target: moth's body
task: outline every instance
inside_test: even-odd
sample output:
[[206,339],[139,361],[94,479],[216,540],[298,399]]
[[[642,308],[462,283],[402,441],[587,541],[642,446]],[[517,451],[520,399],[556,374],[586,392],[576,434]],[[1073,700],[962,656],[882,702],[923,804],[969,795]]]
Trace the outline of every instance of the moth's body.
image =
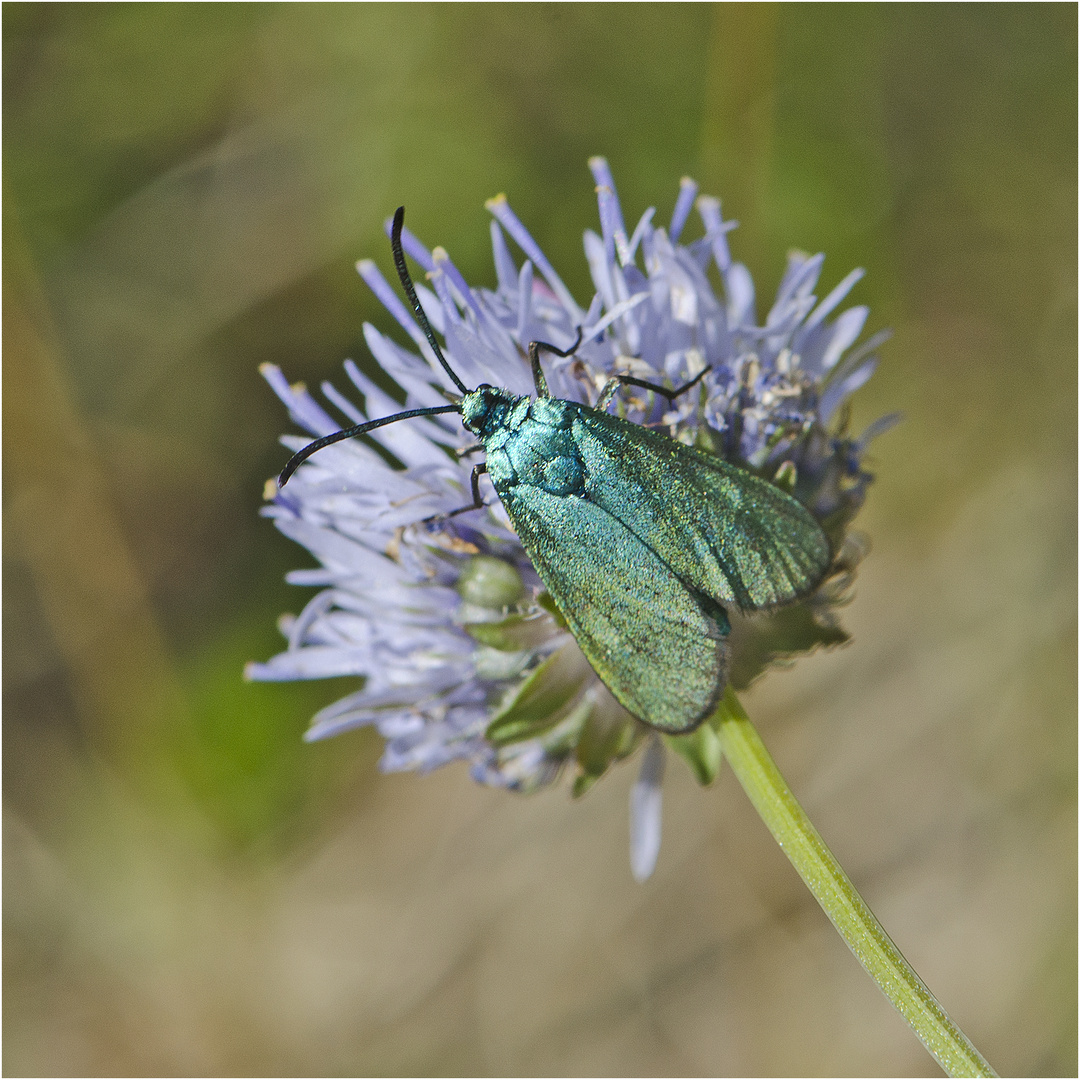
[[662,730],[690,731],[713,710],[726,683],[728,619],[723,605],[754,611],[794,599],[816,588],[830,560],[829,546],[820,528],[803,506],[771,484],[716,457],[606,413],[564,399],[522,397],[500,388],[482,387],[465,395],[461,402],[463,424],[479,438],[487,454],[486,468],[522,543],[594,669],[626,709]]

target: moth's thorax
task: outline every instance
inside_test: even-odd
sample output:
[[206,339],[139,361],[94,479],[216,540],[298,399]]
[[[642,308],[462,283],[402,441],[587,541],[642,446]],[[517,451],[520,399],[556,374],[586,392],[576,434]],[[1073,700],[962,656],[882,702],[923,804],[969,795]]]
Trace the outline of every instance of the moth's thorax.
[[501,491],[522,482],[559,495],[583,494],[585,484],[585,468],[578,449],[575,445],[571,429],[578,406],[573,403],[553,398],[532,398],[516,395],[503,389],[482,386],[462,399],[462,417],[464,426],[479,437],[487,454],[487,468],[497,489]]

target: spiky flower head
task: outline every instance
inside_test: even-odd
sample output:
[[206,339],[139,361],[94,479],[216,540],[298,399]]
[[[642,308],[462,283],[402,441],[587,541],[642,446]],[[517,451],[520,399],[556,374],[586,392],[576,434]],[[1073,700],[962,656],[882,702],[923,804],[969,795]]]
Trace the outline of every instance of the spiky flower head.
[[[252,680],[284,680],[358,676],[360,688],[316,715],[306,736],[310,741],[370,724],[386,739],[381,769],[426,771],[461,758],[480,782],[530,792],[572,771],[574,794],[581,794],[615,762],[648,744],[631,801],[631,867],[639,880],[651,874],[659,848],[664,743],[682,755],[703,784],[713,780],[720,763],[719,742],[707,722],[690,735],[661,737],[621,708],[584,659],[490,489],[486,509],[427,523],[470,502],[471,438],[453,414],[412,419],[325,448],[304,463],[284,490],[268,483],[265,516],[317,558],[320,568],[291,572],[289,582],[321,589],[298,616],[281,617],[287,650],[246,670]],[[469,387],[486,382],[525,395],[533,391],[527,346],[538,339],[568,350],[582,328],[582,344],[566,357],[544,356],[551,395],[590,405],[614,374],[675,387],[706,371],[699,391],[669,401],[650,391],[627,389],[616,398],[621,415],[723,456],[794,493],[822,524],[837,555],[817,592],[795,605],[752,618],[732,617],[730,683],[741,689],[774,660],[847,640],[836,619],[863,547],[847,530],[872,478],[862,465],[868,441],[892,420],[886,417],[856,439],[846,433],[846,401],[873,373],[881,333],[854,349],[869,312],[862,306],[836,311],[863,271],[853,271],[819,302],[814,294],[824,257],[792,253],[776,299],[759,324],[752,278],[745,266],[732,260],[719,203],[684,177],[668,228],[654,226],[651,207],[628,233],[607,162],[590,160],[598,195],[600,232],[585,231],[584,248],[596,292],[582,309],[502,195],[488,201],[497,288],[471,288],[442,248],[428,249],[405,229],[403,247],[425,269],[431,287],[416,290],[452,366]],[[376,361],[404,392],[403,404],[386,394],[350,360],[344,364],[362,407],[324,383],[323,396],[351,425],[407,409],[445,405],[456,391],[402,300],[371,261],[357,263],[361,276],[412,341],[414,352],[365,323],[364,337]],[[266,364],[262,371],[298,426],[319,438],[343,427],[301,386],[290,386],[278,368]],[[683,244],[683,230],[695,205],[705,233]],[[297,451],[309,440],[287,435],[283,444]],[[526,257],[518,266],[506,238]]]

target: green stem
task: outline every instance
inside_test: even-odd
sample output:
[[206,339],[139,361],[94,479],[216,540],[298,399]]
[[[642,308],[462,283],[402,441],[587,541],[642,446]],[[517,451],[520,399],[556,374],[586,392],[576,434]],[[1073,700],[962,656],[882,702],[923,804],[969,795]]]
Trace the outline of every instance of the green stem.
[[991,1077],[998,1076],[947,1014],[898,950],[852,884],[792,794],[731,688],[710,722],[718,732],[724,754],[758,813],[857,959],[907,1021],[923,1044],[950,1076]]

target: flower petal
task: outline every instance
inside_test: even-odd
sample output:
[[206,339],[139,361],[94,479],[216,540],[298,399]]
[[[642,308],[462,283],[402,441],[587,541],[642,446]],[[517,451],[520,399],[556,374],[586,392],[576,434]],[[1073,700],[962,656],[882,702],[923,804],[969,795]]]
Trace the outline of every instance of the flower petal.
[[630,798],[630,860],[632,875],[637,882],[644,882],[652,875],[658,858],[662,836],[662,783],[665,759],[664,747],[659,738],[653,734],[649,741],[644,754],[638,779],[631,789]]

